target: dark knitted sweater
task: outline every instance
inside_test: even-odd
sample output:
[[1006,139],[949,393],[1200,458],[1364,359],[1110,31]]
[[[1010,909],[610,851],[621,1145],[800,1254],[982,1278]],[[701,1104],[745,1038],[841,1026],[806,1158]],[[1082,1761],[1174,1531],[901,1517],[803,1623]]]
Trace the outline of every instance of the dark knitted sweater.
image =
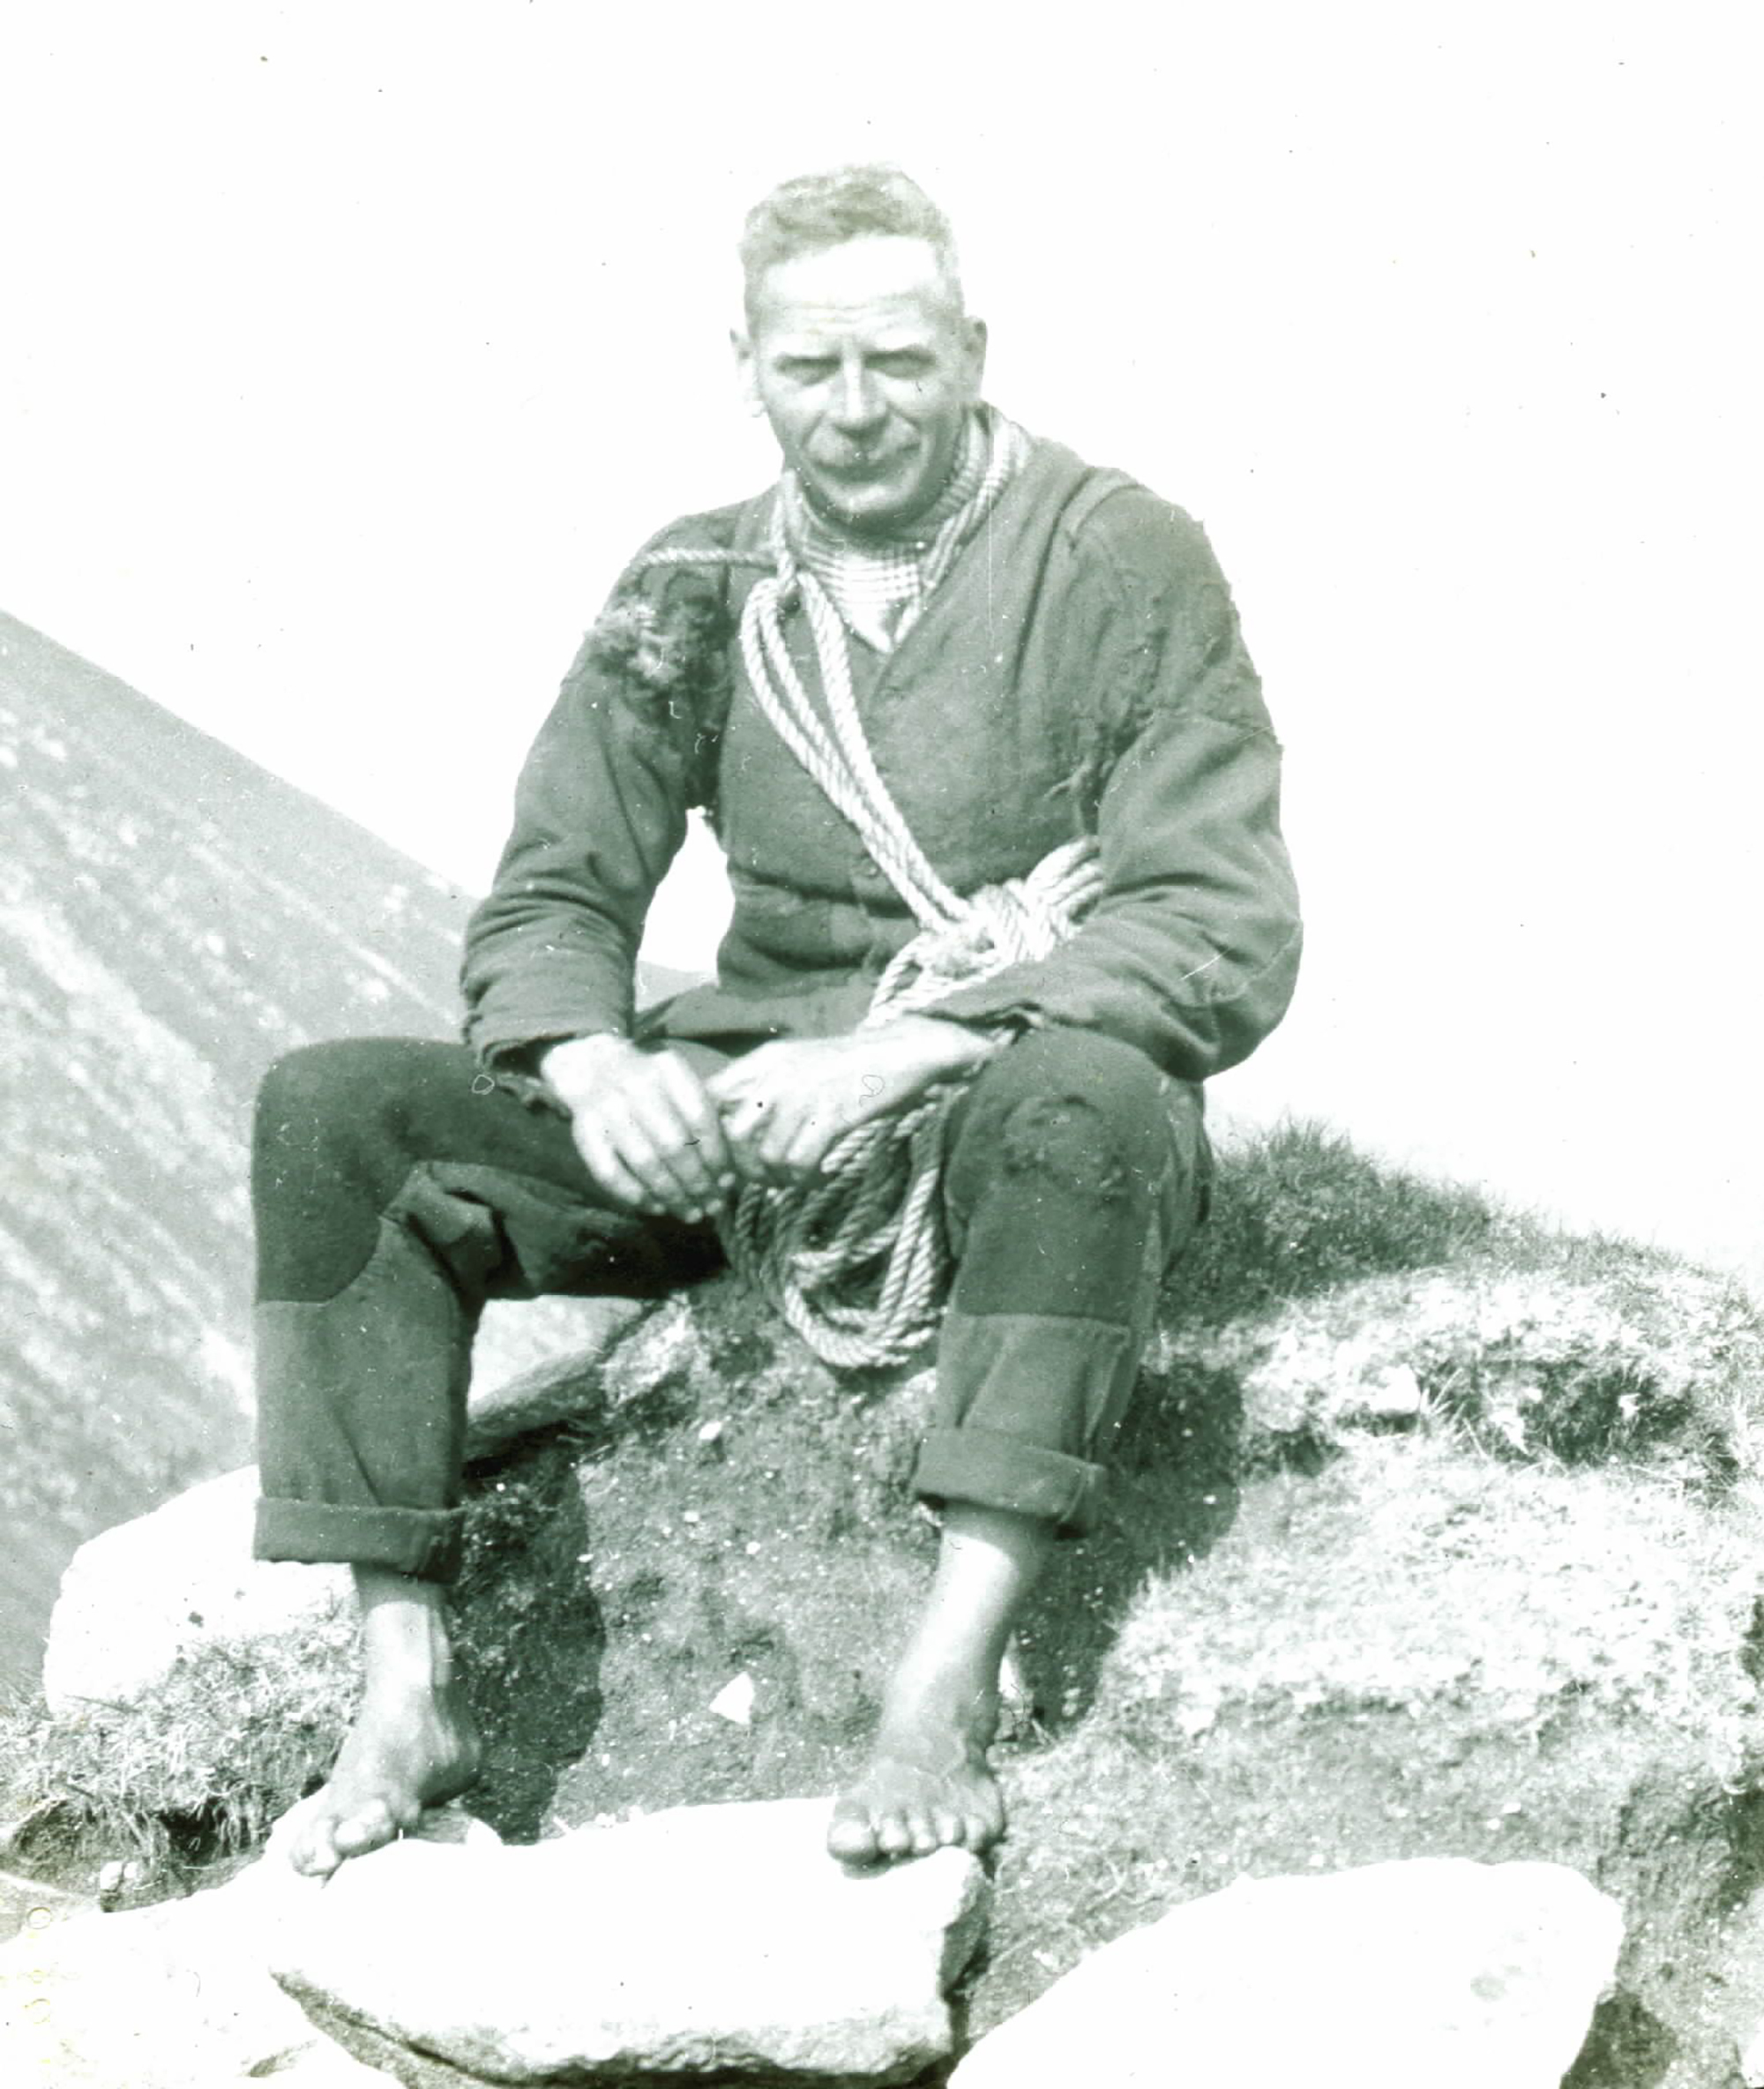
[[[1085,831],[1098,836],[1107,891],[1078,934],[1050,956],[960,990],[938,1010],[963,1021],[1076,1024],[1133,1043],[1178,1079],[1198,1081],[1245,1058],[1285,1011],[1301,945],[1295,891],[1278,820],[1279,753],[1226,585],[1199,525],[1120,473],[1094,469],[1058,446],[1042,441],[892,655],[849,642],[860,716],[880,771],[925,855],[959,893],[1027,872],[1053,847]],[[688,991],[644,1023],[649,1035],[744,1039],[844,1031],[862,1017],[879,972],[916,926],[851,827],[785,749],[749,693],[735,634],[744,593],[761,572],[775,489],[752,501],[671,525],[653,544],[750,554],[753,563],[653,569],[627,578],[576,661],[522,773],[513,830],[490,894],[472,917],[463,970],[469,1039],[494,1067],[561,1036],[632,1029],[634,960],[647,905],[683,837],[689,806],[707,805],[729,860],[736,905],[714,984]],[[820,685],[807,620],[797,610],[785,627],[805,686]]]

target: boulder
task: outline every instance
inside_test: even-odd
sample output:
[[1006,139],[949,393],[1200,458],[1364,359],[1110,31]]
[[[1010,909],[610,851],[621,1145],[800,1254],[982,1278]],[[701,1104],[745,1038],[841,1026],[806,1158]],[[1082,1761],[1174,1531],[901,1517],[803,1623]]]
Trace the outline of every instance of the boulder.
[[459,2080],[612,2082],[703,2072],[773,2084],[904,2083],[954,2049],[948,1991],[980,1940],[988,1889],[978,1861],[953,1849],[912,1865],[855,1871],[833,1864],[823,1847],[829,1802],[811,1800],[677,1809],[521,1848],[448,1847],[407,1841],[344,1867],[325,1892],[321,1917],[277,1935],[276,1977],[325,2018],[448,2063]]
[[250,1466],[202,1483],[149,1514],[102,1532],[79,1547],[63,1576],[44,1658],[42,1688],[52,1711],[71,1713],[84,1704],[128,1703],[153,1688],[181,1657],[217,1639],[266,1639],[348,1629],[353,1616],[348,1573],[342,1568],[254,1562],[250,1553],[257,1470]]
[[[1755,1796],[1760,1758],[1757,1598],[1761,1524],[1750,1498],[1690,1494],[1618,1463],[1591,1469],[1500,1464],[1443,1434],[1372,1436],[1340,1449],[1324,1469],[1215,1480],[1222,1524],[1168,1522],[1182,1564],[1147,1577],[1125,1597],[1087,1711],[1056,1744],[1021,1757],[1007,1780],[1013,1827],[998,1866],[992,1948],[970,2018],[982,2034],[1015,2013],[1085,1953],[1135,1923],[1250,1876],[1344,1870],[1387,1861],[1434,1857],[1551,1861],[1594,1879],[1622,1906],[1627,1924],[1615,2003],[1600,2010],[1594,2034],[1599,2089],[1712,2089],[1735,2030],[1708,2003],[1732,1978],[1725,1926],[1760,1883]],[[1164,1499],[1162,1482],[1146,1485],[1146,1510]],[[1058,1906],[1068,1927],[1050,1932],[1046,1914]],[[1108,1589],[1106,1553],[1089,1583]]]
[[268,1854],[224,1885],[153,1907],[98,1914],[50,1889],[33,1887],[15,1941],[0,1948],[0,2079],[90,2089],[210,2089],[270,2076],[326,2089],[385,2081],[377,2057],[401,2080],[595,2080],[718,2070],[768,2083],[906,2082],[955,2048],[948,1993],[980,1942],[988,1891],[978,1861],[955,1850],[916,1865],[858,1873],[835,1866],[824,1851],[826,1800],[680,1809],[510,1849],[481,1826],[434,1816],[431,1831],[348,1864],[329,1883],[298,1877],[273,1842]]
[[1230,2083],[1232,2089],[1289,2089],[1300,2081],[1368,2089],[1556,2089],[1576,2055],[1617,1960],[1624,1924],[1617,1906],[1578,1875],[1557,1865],[1436,1860],[1379,1864],[1335,1875],[1251,1880],[1192,1901],[1102,1948],[972,2050],[952,2076],[950,2089],[1152,2089],[1153,2085]]
[[67,1913],[56,1897],[40,1892],[15,1941],[0,1949],[0,2080],[56,2085],[55,2089],[216,2089],[270,2076],[311,2089],[387,2089],[388,2077],[352,2056],[315,2027],[266,1971],[267,1939],[279,1923],[303,1919],[322,1892],[318,1882],[298,1878],[277,1860],[266,1860],[228,1883],[183,1900],[122,1913]]
[[468,1409],[468,1456],[482,1456],[519,1434],[573,1416],[583,1405],[584,1381],[616,1348],[624,1348],[654,1309],[649,1302],[610,1298],[548,1298],[519,1302],[493,1302],[485,1310],[475,1349]]
[[95,1912],[98,1905],[94,1897],[66,1890],[19,1873],[0,1869],[0,1943],[87,1912]]

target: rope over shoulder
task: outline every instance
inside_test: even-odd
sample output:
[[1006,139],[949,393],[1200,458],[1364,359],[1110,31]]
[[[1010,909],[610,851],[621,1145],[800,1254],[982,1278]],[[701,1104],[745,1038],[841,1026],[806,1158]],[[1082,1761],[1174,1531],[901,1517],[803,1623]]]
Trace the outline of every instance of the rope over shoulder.
[[[1024,876],[958,895],[924,856],[877,768],[859,718],[842,622],[823,585],[796,561],[778,513],[765,551],[684,545],[642,553],[626,572],[691,565],[744,565],[766,569],[746,595],[738,633],[744,668],[755,700],[786,745],[853,827],[921,925],[882,974],[860,1028],[930,1009],[960,987],[988,979],[1014,962],[1041,960],[1071,935],[1104,888],[1094,838],[1081,837],[1054,850]],[[934,1333],[951,1267],[938,1199],[949,1112],[973,1075],[939,1082],[908,1107],[865,1122],[831,1146],[818,1179],[782,1188],[748,1185],[721,1226],[726,1254],[744,1279],[770,1297],[789,1325],[824,1361],[846,1368],[903,1363]],[[786,641],[781,612],[800,603],[811,625],[826,701],[825,717],[804,688]]]
[[[1094,841],[1086,836],[1055,850],[1027,875],[960,896],[925,857],[877,768],[859,719],[842,624],[822,584],[793,558],[779,518],[773,530],[774,572],[754,583],[744,605],[739,636],[748,682],[766,717],[826,796],[851,823],[921,925],[879,979],[862,1028],[931,1008],[959,987],[990,977],[1012,963],[1043,958],[1069,936],[1103,888]],[[816,1180],[781,1188],[749,1185],[721,1228],[725,1249],[735,1269],[773,1299],[789,1323],[825,1361],[845,1368],[898,1364],[932,1334],[950,1269],[938,1196],[949,1112],[968,1076],[938,1084],[910,1106],[864,1123],[834,1142]],[[813,635],[826,704],[825,716],[804,689],[783,634],[781,611],[790,600],[800,601]]]

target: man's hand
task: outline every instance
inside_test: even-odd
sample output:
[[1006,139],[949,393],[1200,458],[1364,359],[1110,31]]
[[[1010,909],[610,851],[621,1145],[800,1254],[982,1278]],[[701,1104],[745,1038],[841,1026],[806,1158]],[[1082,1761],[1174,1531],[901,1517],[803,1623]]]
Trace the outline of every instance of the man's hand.
[[739,1184],[736,1164],[720,1124],[717,1109],[700,1078],[684,1059],[669,1051],[648,1052],[617,1036],[600,1035],[562,1041],[547,1051],[539,1063],[543,1078],[569,1113],[576,1148],[594,1182],[621,1202],[637,1210],[699,1223],[718,1209]]
[[707,1087],[719,1112],[727,1148],[747,1180],[781,1186],[812,1175],[834,1141],[855,1127],[916,1099],[926,1088],[984,1059],[993,1048],[985,1035],[950,1021],[913,1015],[877,1028],[826,1038],[781,1040],[762,1045],[714,1074]]

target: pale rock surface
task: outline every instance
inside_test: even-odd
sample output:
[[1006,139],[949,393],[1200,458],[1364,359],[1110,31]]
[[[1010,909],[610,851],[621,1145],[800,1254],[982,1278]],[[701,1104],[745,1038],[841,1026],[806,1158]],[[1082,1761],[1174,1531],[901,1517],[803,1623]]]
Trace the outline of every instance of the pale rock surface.
[[615,1350],[627,1346],[634,1331],[654,1310],[653,1304],[619,1298],[556,1298],[492,1302],[485,1310],[475,1347],[468,1407],[468,1456],[482,1456],[522,1434],[569,1417],[581,1406],[585,1383],[594,1384],[594,1367]]
[[1035,2002],[981,2040],[953,2073],[950,2089],[1145,2089],[1229,2083],[1232,2089],[1556,2089],[1584,2040],[1595,2007],[1614,1973],[1624,1928],[1618,1906],[1567,1867],[1529,1861],[1489,1865],[1442,1857],[1380,1864],[1333,1875],[1251,1880],[1186,1904],[1095,1952]]
[[182,1654],[214,1637],[259,1637],[321,1627],[328,1618],[351,1616],[348,1574],[341,1568],[255,1562],[250,1554],[258,1474],[249,1466],[200,1484],[149,1514],[104,1531],[80,1546],[64,1574],[43,1661],[43,1688],[52,1711],[72,1711],[83,1702],[125,1703],[154,1685]]
[[0,1943],[28,1932],[35,1932],[83,1913],[98,1910],[96,1898],[47,1884],[23,1874],[0,1868]]
[[267,2077],[310,2089],[387,2089],[388,2077],[353,2057],[316,2028],[266,1971],[271,1939],[280,1927],[322,1913],[323,1887],[267,1859],[222,1886],[182,1900],[123,1913],[65,1913],[53,1896],[39,1895],[41,1919],[22,1922],[16,1940],[0,1950],[0,2081],[55,2085],[55,2089],[217,2089]]
[[979,1861],[954,1849],[908,1866],[847,1872],[825,1855],[826,1800],[796,1800],[680,1808],[524,1847],[475,1849],[407,1841],[345,1866],[325,1890],[322,1919],[280,1931],[275,1973],[300,1998],[475,2075],[501,2081],[624,2081],[647,2072],[745,2070],[766,2082],[907,2082],[953,2048],[947,1988],[978,1943],[988,1891]]

